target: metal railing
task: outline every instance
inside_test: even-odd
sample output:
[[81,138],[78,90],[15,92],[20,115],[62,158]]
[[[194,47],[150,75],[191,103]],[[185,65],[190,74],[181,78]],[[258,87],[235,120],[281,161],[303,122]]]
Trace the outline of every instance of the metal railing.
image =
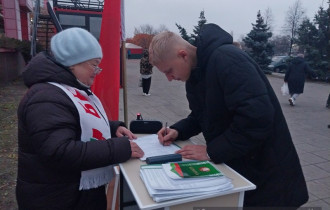
[[67,9],[80,10],[99,11],[103,11],[104,4],[104,0],[53,0],[53,6],[58,8]]

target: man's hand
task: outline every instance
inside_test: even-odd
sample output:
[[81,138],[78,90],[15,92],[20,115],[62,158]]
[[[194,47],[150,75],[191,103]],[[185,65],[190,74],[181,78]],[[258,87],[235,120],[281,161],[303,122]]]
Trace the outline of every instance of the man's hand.
[[130,140],[135,139],[138,137],[134,135],[131,131],[126,128],[122,126],[119,126],[116,132],[116,136],[119,137],[127,136]]
[[[168,146],[174,141],[175,141],[178,136],[178,131],[174,129],[169,128],[165,128],[163,127],[163,128],[158,131],[158,133],[157,133],[160,144],[165,145],[163,146]],[[166,129],[166,132],[165,131],[165,129]],[[165,134],[165,133],[166,133],[166,136]]]
[[207,146],[199,145],[186,145],[181,149],[175,152],[178,154],[181,154],[183,158],[197,160],[210,160],[207,154],[206,147]]

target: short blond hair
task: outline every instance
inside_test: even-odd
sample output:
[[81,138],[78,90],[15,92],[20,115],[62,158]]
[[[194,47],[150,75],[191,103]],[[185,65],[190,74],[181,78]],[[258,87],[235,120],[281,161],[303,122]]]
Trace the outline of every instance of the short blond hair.
[[166,59],[171,55],[170,51],[174,50],[176,46],[180,47],[184,46],[184,42],[186,42],[182,37],[177,34],[174,33],[169,31],[164,31],[154,36],[150,44],[149,49],[149,62],[155,66],[162,62]]

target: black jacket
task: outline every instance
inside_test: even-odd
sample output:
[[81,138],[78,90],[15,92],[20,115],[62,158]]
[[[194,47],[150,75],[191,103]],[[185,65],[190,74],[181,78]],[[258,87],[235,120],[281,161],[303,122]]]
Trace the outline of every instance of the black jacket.
[[[130,144],[127,138],[114,138],[102,141],[80,142],[81,131],[78,111],[69,97],[59,88],[46,82],[55,82],[64,84],[84,90],[90,94],[93,94],[78,83],[74,75],[66,68],[58,64],[50,57],[44,53],[40,53],[31,60],[23,75],[25,84],[29,89],[23,98],[18,109],[18,139],[19,143],[18,158],[18,172],[16,192],[19,209],[105,209],[106,205],[105,189],[104,185],[95,189],[79,191],[81,171],[105,166],[126,161],[130,158],[131,154]],[[118,121],[110,121],[111,137],[115,137],[115,132],[119,126],[124,124]]]
[[187,139],[201,132],[205,138],[207,146],[207,151],[212,161],[216,163],[225,163],[241,174],[257,186],[256,190],[246,192],[244,206],[300,206],[308,200],[307,188],[297,154],[278,100],[272,88],[264,74],[255,62],[244,52],[232,44],[232,37],[218,26],[213,24],[206,24],[202,29],[197,41],[197,47],[198,67],[192,70],[191,76],[186,83],[186,90],[191,112],[187,118],[178,122],[170,127],[179,131],[179,139]]
[[288,86],[290,94],[295,94],[293,93],[299,94],[303,93],[305,80],[307,74],[311,75],[309,76],[314,76],[313,72],[309,66],[302,57],[297,57],[295,58],[294,58],[285,75],[284,81],[288,83]]

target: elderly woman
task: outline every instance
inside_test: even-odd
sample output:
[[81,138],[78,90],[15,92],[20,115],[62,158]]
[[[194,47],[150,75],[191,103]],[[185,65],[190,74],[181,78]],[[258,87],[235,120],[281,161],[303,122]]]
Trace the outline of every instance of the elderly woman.
[[100,101],[91,91],[90,87],[93,83],[94,79],[102,70],[98,66],[102,58],[102,49],[98,42],[88,31],[78,28],[70,28],[55,35],[51,41],[51,49],[53,56],[41,53],[34,57],[26,68],[23,76],[25,84],[29,89],[21,101],[18,111],[18,139],[19,143],[18,160],[18,173],[16,191],[18,205],[20,209],[106,209],[105,185],[112,179],[112,164],[120,163],[132,158],[143,156],[143,151],[133,142],[128,140],[137,137],[124,127],[124,123],[117,121],[109,121]]

